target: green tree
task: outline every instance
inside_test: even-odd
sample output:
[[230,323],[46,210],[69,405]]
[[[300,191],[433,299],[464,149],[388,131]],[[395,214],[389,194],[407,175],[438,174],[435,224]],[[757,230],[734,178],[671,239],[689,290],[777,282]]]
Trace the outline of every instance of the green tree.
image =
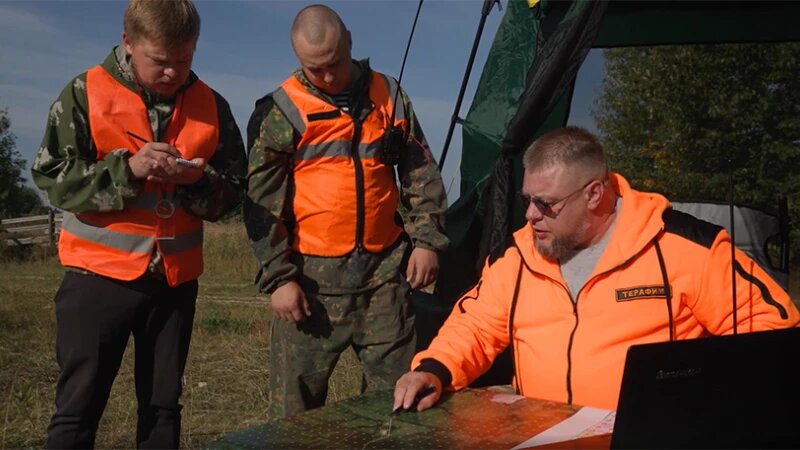
[[778,193],[788,197],[792,230],[793,256],[800,254],[800,217],[800,71],[800,43],[778,44],[735,44],[622,48],[605,50],[606,75],[592,113],[604,138],[612,168],[626,175],[637,188],[661,192],[674,200],[728,200],[728,181],[731,170],[734,178],[734,198],[737,203],[774,208]]
[[0,218],[5,218],[18,216],[39,211],[43,208],[41,200],[34,190],[25,185],[25,180],[22,174],[27,163],[16,150],[16,136],[10,132],[11,122],[9,118],[7,109],[2,109],[0,113]]

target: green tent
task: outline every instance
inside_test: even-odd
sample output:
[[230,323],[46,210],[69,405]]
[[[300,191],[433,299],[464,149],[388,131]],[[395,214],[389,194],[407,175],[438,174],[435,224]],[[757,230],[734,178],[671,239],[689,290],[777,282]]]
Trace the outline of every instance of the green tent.
[[591,48],[713,43],[800,41],[800,2],[605,1],[510,0],[482,71],[473,102],[462,125],[461,196],[447,211],[447,233],[451,240],[451,248],[444,257],[435,297],[416,302],[429,310],[421,311],[420,344],[425,347],[455,300],[476,281],[486,257],[491,261],[501,254],[512,231],[521,226],[524,219],[513,207],[513,195],[521,181],[521,153],[529,142],[544,133],[567,123],[577,72]]

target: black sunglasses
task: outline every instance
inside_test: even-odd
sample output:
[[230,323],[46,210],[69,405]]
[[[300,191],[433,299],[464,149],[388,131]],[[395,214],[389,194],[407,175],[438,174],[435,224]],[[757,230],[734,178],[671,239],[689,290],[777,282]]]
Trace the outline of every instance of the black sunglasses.
[[560,203],[564,203],[566,206],[566,201],[584,189],[597,179],[591,179],[581,187],[558,200],[547,202],[535,196],[531,196],[522,192],[517,193],[524,209],[527,210],[530,205],[534,205],[541,214],[552,219],[556,218],[564,208],[564,205],[556,211],[554,207]]

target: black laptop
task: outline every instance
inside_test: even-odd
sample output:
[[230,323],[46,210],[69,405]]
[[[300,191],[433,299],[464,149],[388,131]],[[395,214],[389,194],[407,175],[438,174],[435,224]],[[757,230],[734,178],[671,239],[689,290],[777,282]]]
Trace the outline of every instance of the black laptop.
[[611,448],[800,448],[800,329],[787,329],[680,341],[631,346],[627,354],[611,444]]

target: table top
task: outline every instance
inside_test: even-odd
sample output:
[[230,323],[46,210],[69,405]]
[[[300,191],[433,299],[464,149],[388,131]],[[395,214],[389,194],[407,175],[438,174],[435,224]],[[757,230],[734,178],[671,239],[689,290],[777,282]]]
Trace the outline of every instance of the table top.
[[[207,448],[229,449],[282,448],[290,449],[333,448],[375,449],[380,448],[407,448],[422,449],[445,448],[500,448],[511,449],[535,435],[565,420],[582,408],[578,406],[515,396],[508,386],[468,389],[447,395],[436,407],[420,412],[404,412],[390,417],[393,395],[393,390],[374,391],[334,403],[287,418],[273,421],[251,428],[231,433],[207,445]],[[609,448],[610,434],[554,444],[549,448]]]

